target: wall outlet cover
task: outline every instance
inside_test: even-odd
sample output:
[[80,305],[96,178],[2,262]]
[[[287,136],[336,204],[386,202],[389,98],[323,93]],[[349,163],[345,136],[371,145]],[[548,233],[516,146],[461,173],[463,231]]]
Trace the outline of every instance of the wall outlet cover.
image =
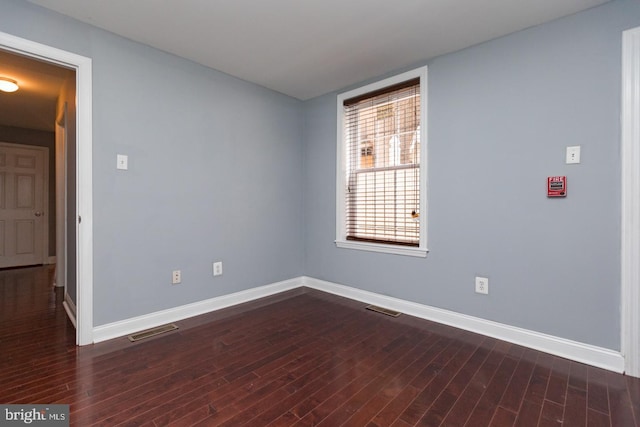
[[177,284],[181,283],[181,271],[179,270],[174,270],[172,273],[172,284]]
[[215,276],[219,276],[223,274],[222,262],[220,261],[213,263],[213,275]]
[[488,285],[488,278],[482,277],[476,277],[475,280],[475,292],[478,293],[484,294],[488,294],[489,290]]

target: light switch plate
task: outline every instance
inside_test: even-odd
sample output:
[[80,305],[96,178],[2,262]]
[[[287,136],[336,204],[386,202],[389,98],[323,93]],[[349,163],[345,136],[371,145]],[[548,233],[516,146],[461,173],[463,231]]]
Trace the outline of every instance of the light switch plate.
[[580,162],[580,155],[581,147],[579,146],[568,146],[566,149],[566,164],[579,164]]
[[122,170],[127,170],[128,168],[128,156],[126,155],[118,154],[117,157],[117,169]]

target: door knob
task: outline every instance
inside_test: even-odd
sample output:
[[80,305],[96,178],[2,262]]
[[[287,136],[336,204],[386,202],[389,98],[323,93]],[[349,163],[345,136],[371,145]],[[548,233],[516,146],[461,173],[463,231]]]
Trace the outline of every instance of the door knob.
[[44,213],[44,212],[37,211],[34,215],[37,217],[39,217],[45,214]]

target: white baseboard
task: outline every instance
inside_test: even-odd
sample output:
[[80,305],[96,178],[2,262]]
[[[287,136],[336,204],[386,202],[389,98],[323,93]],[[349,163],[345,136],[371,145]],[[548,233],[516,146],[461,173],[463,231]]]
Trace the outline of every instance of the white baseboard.
[[548,353],[579,362],[620,373],[624,372],[624,359],[620,352],[495,322],[446,310],[395,298],[305,276],[284,281],[169,309],[93,328],[94,343],[128,335],[132,333],[225,308],[303,286],[355,300],[388,308],[410,315],[488,336]]
[[96,327],[93,330],[93,338],[95,343],[123,336],[162,325],[218,310],[239,304],[300,287],[302,282],[300,277],[239,292],[181,306]]
[[56,256],[49,256],[47,259],[46,263],[50,265],[52,264],[56,264],[57,260]]
[[624,359],[620,352],[520,328],[425,305],[382,295],[308,277],[301,277],[304,286],[367,303],[392,309],[406,314],[481,334],[541,351],[586,364],[620,373],[624,372]]
[[76,307],[74,303],[71,299],[69,295],[65,293],[63,304],[63,306],[68,316],[74,327],[75,328],[77,328],[76,317]]

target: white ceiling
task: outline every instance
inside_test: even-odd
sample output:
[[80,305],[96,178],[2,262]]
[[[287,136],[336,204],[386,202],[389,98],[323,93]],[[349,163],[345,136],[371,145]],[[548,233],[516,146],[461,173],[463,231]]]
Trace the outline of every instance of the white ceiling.
[[179,0],[29,0],[37,4],[129,38],[294,97],[304,100],[444,54],[605,3],[610,0]]

